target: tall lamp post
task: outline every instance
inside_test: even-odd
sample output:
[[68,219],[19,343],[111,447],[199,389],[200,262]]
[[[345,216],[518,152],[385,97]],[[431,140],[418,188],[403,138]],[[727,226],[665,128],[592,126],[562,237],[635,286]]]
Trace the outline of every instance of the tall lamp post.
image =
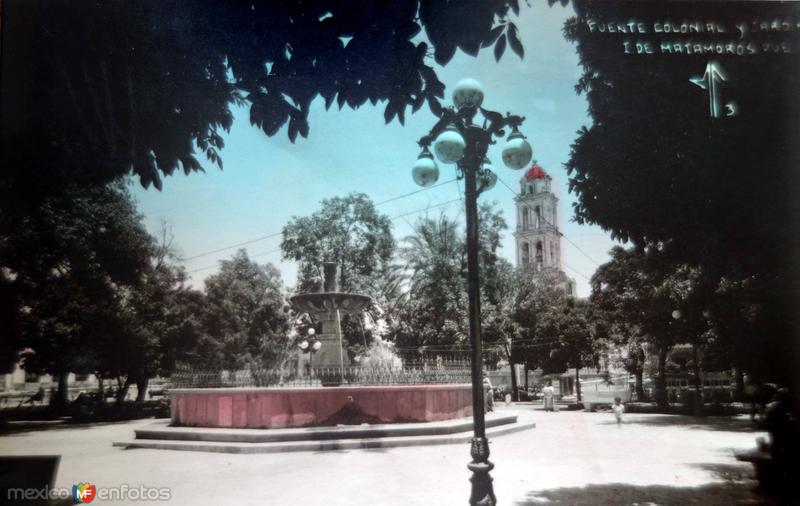
[[[470,505],[496,505],[490,473],[494,466],[489,460],[490,453],[485,431],[484,394],[482,382],[482,355],[478,258],[479,250],[477,198],[480,193],[493,187],[497,180],[487,156],[488,147],[496,142],[494,137],[504,137],[506,128],[512,129],[502,152],[503,161],[509,168],[517,170],[524,168],[532,158],[532,148],[518,129],[525,117],[489,111],[481,107],[484,96],[482,88],[474,79],[464,79],[457,84],[453,92],[453,107],[443,109],[440,118],[427,135],[418,140],[422,150],[412,170],[413,180],[422,187],[432,186],[438,179],[439,170],[428,147],[433,144],[434,154],[444,164],[456,164],[458,178],[465,180],[465,203],[467,240],[469,324],[472,349],[471,372],[474,434],[472,439],[470,452],[472,460],[467,467],[472,471]],[[473,122],[479,112],[483,116],[482,126]]]

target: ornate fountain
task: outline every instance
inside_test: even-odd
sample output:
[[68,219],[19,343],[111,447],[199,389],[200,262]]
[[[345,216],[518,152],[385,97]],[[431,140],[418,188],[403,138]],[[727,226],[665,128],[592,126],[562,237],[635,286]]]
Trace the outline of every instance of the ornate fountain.
[[[323,328],[314,336],[322,345],[313,360],[315,370],[328,369],[321,379],[322,386],[296,387],[275,386],[262,387],[175,388],[170,391],[171,419],[174,426],[237,428],[274,428],[324,426],[343,424],[432,422],[466,417],[472,414],[472,393],[470,385],[465,383],[441,383],[367,384],[349,383],[343,385],[344,367],[349,365],[349,359],[342,348],[340,324],[341,317],[346,314],[357,315],[372,302],[369,296],[339,292],[336,264],[326,263],[324,267],[324,283],[321,292],[296,295],[290,298],[291,305],[299,312],[310,314]],[[336,369],[342,371],[342,375],[336,375]]]
[[338,368],[350,365],[350,360],[342,346],[341,327],[341,317],[346,314],[359,315],[371,302],[371,298],[364,295],[339,292],[337,265],[332,262],[323,263],[324,281],[321,292],[301,294],[290,297],[290,301],[293,308],[300,313],[307,313],[316,321],[321,322],[322,329],[316,336],[321,345],[314,358],[314,366],[321,368]]

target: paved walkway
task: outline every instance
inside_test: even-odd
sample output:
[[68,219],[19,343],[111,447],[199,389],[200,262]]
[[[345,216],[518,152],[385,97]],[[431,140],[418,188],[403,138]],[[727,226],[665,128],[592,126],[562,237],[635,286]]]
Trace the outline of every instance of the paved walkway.
[[[1,436],[0,455],[62,454],[56,487],[70,487],[81,480],[103,488],[123,485],[171,488],[172,504],[201,504],[382,505],[465,505],[469,494],[468,449],[465,445],[259,455],[240,455],[150,450],[124,450],[111,447],[111,441],[131,438],[133,429],[153,422],[146,420],[81,428],[59,428]],[[532,505],[696,504],[701,505],[764,504],[763,499],[751,492],[754,485],[751,468],[733,459],[732,451],[751,448],[758,433],[752,431],[745,419],[694,418],[674,415],[626,415],[625,423],[618,427],[609,413],[564,412],[548,413],[525,406],[512,410],[538,423],[535,429],[491,440],[495,492],[501,504]]]

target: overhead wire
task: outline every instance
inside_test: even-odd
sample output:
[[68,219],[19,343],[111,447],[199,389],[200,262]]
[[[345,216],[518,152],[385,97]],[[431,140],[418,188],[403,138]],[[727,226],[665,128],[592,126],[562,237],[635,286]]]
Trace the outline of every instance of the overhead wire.
[[[601,265],[584,251],[560,230],[558,226],[548,221],[544,216],[539,216],[543,221],[554,228],[559,237],[562,237],[577,250],[598,267]],[[498,180],[510,191],[516,196],[519,194],[501,178],[498,175]],[[565,262],[564,266],[584,279],[589,280],[590,278],[569,266]]]
[[[282,235],[282,231],[273,233],[258,237],[231,245],[200,253],[185,258],[185,260],[192,260],[231,249],[257,242]],[[438,187],[457,181],[454,177],[453,179],[446,181],[427,187],[381,201],[374,205],[378,206],[404,198]],[[203,270],[203,268],[197,270]]]
[[[459,201],[459,198],[432,205],[406,213],[391,217],[390,220],[395,220],[400,218],[432,209],[448,205]],[[187,271],[188,274],[190,274],[214,268],[218,266],[217,264],[207,266]],[[275,253],[282,251],[278,248],[276,249],[256,254],[250,256],[251,258]],[[223,251],[231,247],[220,249],[214,252]],[[238,243],[241,245],[257,241],[255,240],[245,243]],[[200,255],[190,258],[198,258],[205,255]],[[280,235],[280,233],[271,235]]]

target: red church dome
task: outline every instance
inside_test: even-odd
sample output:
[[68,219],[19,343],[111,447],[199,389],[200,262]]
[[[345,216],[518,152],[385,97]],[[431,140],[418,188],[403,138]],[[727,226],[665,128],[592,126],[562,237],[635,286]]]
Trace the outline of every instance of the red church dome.
[[547,175],[543,169],[537,164],[534,164],[525,174],[525,178],[528,180],[544,179]]

